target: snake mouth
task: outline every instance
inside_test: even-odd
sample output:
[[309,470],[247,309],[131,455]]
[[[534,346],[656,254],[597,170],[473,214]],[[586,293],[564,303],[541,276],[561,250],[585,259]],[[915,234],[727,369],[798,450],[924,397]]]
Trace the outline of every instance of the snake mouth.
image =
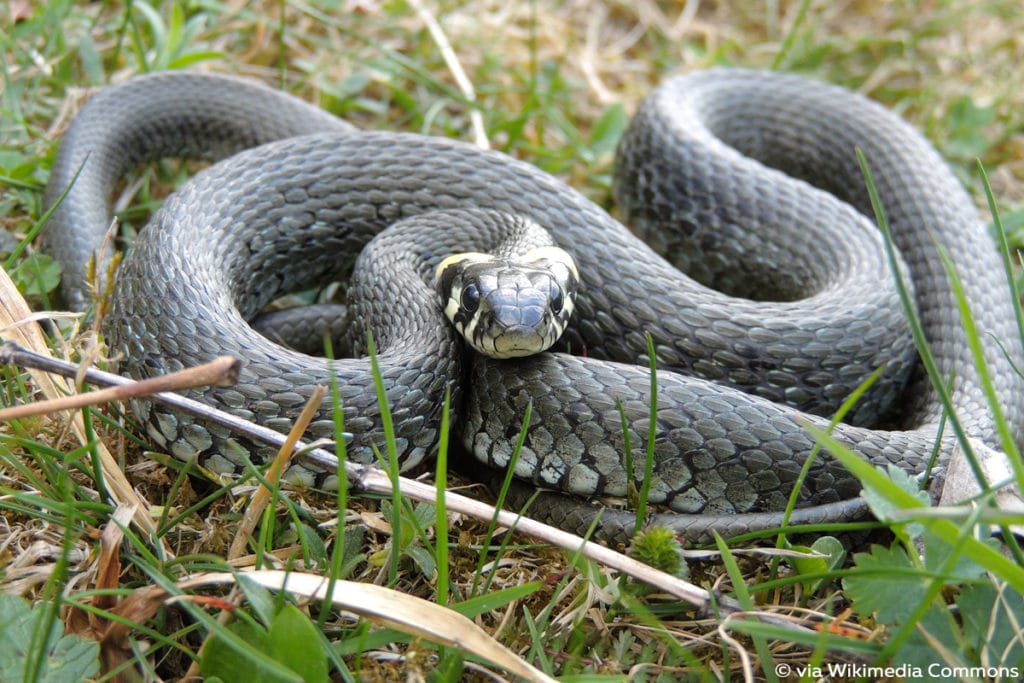
[[523,309],[512,306],[500,306],[493,309],[481,310],[460,330],[468,343],[479,353],[488,357],[498,359],[518,358],[533,355],[545,351],[557,340],[561,333],[561,329],[551,318],[550,312],[531,307]]
[[486,354],[494,358],[505,359],[523,357],[535,354],[547,349],[554,340],[549,341],[533,327],[524,325],[518,325],[511,327],[507,327],[499,332],[493,332],[485,336],[490,342],[491,351]]

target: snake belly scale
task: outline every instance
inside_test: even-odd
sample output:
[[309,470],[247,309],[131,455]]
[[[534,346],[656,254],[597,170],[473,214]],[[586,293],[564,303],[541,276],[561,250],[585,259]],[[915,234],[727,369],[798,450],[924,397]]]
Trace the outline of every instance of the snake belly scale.
[[[969,438],[997,448],[998,441],[936,245],[941,244],[957,263],[1000,404],[1017,439],[1024,421],[1024,392],[1011,364],[1024,365],[999,256],[968,196],[925,139],[883,108],[847,91],[794,76],[719,68],[669,80],[644,101],[620,147],[615,184],[616,203],[640,238],[574,190],[528,164],[449,139],[359,130],[285,94],[230,77],[183,73],[140,77],[99,93],[69,129],[51,174],[47,203],[80,175],[46,229],[43,245],[64,265],[64,295],[72,307],[87,305],[84,272],[110,220],[110,188],[129,167],[154,156],[232,156],[202,171],[171,197],[136,240],[117,273],[113,307],[103,326],[126,371],[139,377],[168,372],[229,352],[246,360],[238,385],[199,393],[204,402],[284,430],[315,385],[328,382],[327,361],[280,347],[254,331],[246,322],[277,295],[340,277],[362,247],[393,223],[425,221],[435,212],[494,211],[540,224],[577,262],[580,280],[574,316],[562,342],[569,351],[510,360],[469,359],[451,328],[436,327],[441,305],[396,291],[392,307],[368,303],[352,324],[369,326],[377,339],[398,340],[412,328],[431,330],[420,340],[381,344],[379,356],[403,461],[408,468],[433,454],[444,390],[453,389],[456,430],[478,460],[505,467],[527,406],[534,412],[515,474],[536,485],[580,495],[623,495],[637,474],[624,471],[620,404],[633,433],[634,463],[641,463],[650,405],[646,334],[652,338],[659,367],[653,500],[675,511],[661,518],[696,536],[712,528],[728,535],[774,523],[814,442],[804,426],[821,425],[871,372],[885,368],[835,436],[871,461],[921,473],[937,439],[942,457],[949,457],[954,438],[938,434],[941,406],[920,373],[855,157],[862,148],[875,174],[925,330]],[[153,440],[180,458],[200,453],[207,468],[234,472],[240,465],[226,432],[140,404]],[[368,361],[357,357],[336,362],[351,457],[367,461],[382,438]],[[843,466],[819,454],[799,495],[809,520],[842,516],[860,488]],[[555,492],[538,501],[543,516],[578,532],[594,509]],[[312,436],[333,435],[328,405],[311,427]],[[625,526],[612,514],[601,528],[604,537],[620,538]],[[306,481],[324,483],[324,474],[306,472]],[[893,429],[873,428],[883,418]]]

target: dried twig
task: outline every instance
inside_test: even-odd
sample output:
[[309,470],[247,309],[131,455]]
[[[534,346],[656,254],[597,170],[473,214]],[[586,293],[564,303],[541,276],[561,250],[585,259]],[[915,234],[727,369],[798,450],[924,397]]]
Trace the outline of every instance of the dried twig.
[[227,386],[237,382],[240,361],[232,357],[223,356],[202,365],[128,384],[112,386],[102,390],[40,401],[0,409],[0,421],[6,421],[50,413],[61,410],[76,409],[91,405],[121,400],[158,393],[205,386]]
[[[326,388],[319,384],[314,389],[302,412],[295,421],[277,455],[266,472],[265,479],[269,484],[276,484],[295,454],[295,446],[320,407],[326,392]],[[246,508],[227,555],[229,561],[241,556],[260,517],[271,499],[271,490],[262,484],[252,496],[250,503]]]
[[[281,448],[287,441],[286,435],[237,417],[198,401],[170,392],[158,392],[146,396],[150,400],[157,402],[211,423],[220,425],[252,440]],[[29,351],[10,341],[0,346],[0,362],[43,371],[73,378],[79,367],[65,361]],[[107,387],[136,384],[134,380],[88,367],[84,374],[84,380],[91,384]],[[319,468],[336,468],[337,460],[334,454],[322,449],[305,450],[303,457]],[[307,446],[301,442],[297,442],[296,449],[303,451]]]

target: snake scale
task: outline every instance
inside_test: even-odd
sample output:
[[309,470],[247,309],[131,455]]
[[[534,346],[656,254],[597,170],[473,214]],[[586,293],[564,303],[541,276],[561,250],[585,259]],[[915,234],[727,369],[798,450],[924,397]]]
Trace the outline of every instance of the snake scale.
[[[167,155],[218,160],[173,194],[136,239],[118,271],[105,331],[125,370],[137,378],[163,373],[229,353],[245,360],[238,386],[200,391],[201,400],[274,428],[286,430],[315,385],[328,382],[327,361],[281,347],[252,330],[247,321],[278,295],[344,277],[359,250],[393,223],[419,234],[451,235],[435,246],[394,239],[365,285],[353,285],[352,337],[373,331],[403,464],[409,468],[434,454],[445,389],[452,390],[456,434],[477,459],[499,468],[506,466],[528,405],[533,413],[515,475],[547,490],[531,513],[579,533],[602,508],[566,496],[622,495],[641,472],[650,408],[647,335],[659,365],[654,475],[650,499],[673,510],[658,517],[696,540],[712,529],[728,535],[774,524],[814,443],[804,425],[821,426],[868,374],[883,366],[882,374],[833,435],[872,462],[921,473],[938,438],[940,457],[949,457],[954,437],[937,433],[942,408],[919,368],[854,151],[860,147],[872,167],[930,345],[970,439],[995,448],[999,443],[936,244],[941,244],[956,262],[1000,404],[1016,437],[1024,424],[1024,389],[1011,364],[1022,366],[1012,301],[996,247],[962,186],[923,136],[882,107],[846,90],[792,75],[737,69],[714,69],[669,79],[644,101],[620,144],[614,182],[615,201],[633,232],[577,192],[529,164],[454,140],[392,132],[362,131],[292,96],[238,78],[195,73],[155,73],[105,89],[91,100],[65,135],[45,197],[49,206],[80,172],[44,232],[44,246],[63,266],[63,295],[73,309],[88,306],[87,262],[101,248],[115,182],[138,163]],[[423,275],[450,249],[475,248],[475,211],[521,216],[542,226],[575,258],[581,277],[574,316],[557,352],[504,361],[469,356],[440,314]],[[156,444],[183,459],[198,453],[213,471],[235,472],[241,464],[228,433],[142,403],[136,407]],[[367,358],[336,361],[350,457],[366,462],[383,439]],[[819,454],[800,493],[799,521],[841,518],[855,508],[860,484],[828,454]],[[608,510],[598,535],[621,541],[631,514]],[[620,404],[630,429],[636,472],[626,473]],[[327,405],[309,429],[313,437],[334,434]],[[382,284],[400,259],[413,264],[396,286]],[[299,469],[292,476],[329,486],[330,475]],[[257,463],[268,454],[253,446]]]

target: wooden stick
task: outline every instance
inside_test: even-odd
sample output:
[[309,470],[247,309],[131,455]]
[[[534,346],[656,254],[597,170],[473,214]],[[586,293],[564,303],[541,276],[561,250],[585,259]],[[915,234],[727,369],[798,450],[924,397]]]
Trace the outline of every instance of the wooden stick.
[[[0,421],[7,421],[65,410],[70,410],[112,401],[120,401],[131,398],[204,386],[227,386],[237,382],[240,360],[229,356],[222,356],[205,364],[128,384],[112,386],[101,390],[70,395],[65,397],[45,400],[0,409]],[[4,351],[0,351],[0,359],[4,358]]]

